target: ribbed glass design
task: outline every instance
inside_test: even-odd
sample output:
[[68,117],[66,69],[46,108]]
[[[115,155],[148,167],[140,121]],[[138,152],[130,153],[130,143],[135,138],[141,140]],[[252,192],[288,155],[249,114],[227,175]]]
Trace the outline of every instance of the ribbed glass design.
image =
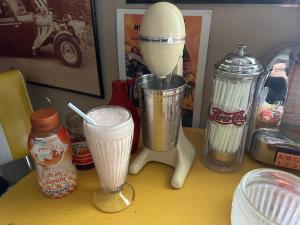
[[232,208],[231,219],[232,225],[296,225],[300,225],[300,179],[292,174],[276,170],[268,169],[257,169],[259,170],[254,170],[248,173],[243,177],[234,194]]
[[98,151],[92,151],[92,156],[94,160],[98,175],[101,181],[101,185],[104,189],[111,190],[117,190],[120,186],[124,184],[127,175],[131,146],[133,135],[129,133],[126,137],[118,139],[108,140],[94,139],[95,145]]
[[124,184],[128,170],[129,159],[133,137],[134,125],[130,112],[124,108],[116,106],[106,106],[102,107],[99,107],[92,110],[88,113],[89,117],[93,113],[95,118],[92,119],[106,125],[93,125],[84,121],[83,128],[84,132],[99,178],[103,189],[109,191],[117,191]]

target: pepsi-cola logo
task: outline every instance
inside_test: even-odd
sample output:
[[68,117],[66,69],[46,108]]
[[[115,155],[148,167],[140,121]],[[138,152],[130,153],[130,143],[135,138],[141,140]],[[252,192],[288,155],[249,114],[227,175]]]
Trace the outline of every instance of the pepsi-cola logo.
[[218,123],[223,125],[227,125],[232,124],[238,126],[242,126],[246,121],[247,117],[244,110],[243,110],[236,112],[225,112],[215,107],[211,107],[209,118],[210,121],[214,121]]

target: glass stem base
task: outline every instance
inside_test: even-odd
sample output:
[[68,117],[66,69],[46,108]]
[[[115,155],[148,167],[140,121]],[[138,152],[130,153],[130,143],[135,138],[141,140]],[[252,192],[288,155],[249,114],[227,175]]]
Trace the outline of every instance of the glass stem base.
[[93,198],[94,196],[94,203],[97,209],[98,209],[103,212],[110,213],[119,212],[127,208],[132,204],[135,197],[135,192],[133,188],[130,184],[126,183],[120,187],[117,191],[109,191],[105,189],[101,188],[98,188],[95,192]]

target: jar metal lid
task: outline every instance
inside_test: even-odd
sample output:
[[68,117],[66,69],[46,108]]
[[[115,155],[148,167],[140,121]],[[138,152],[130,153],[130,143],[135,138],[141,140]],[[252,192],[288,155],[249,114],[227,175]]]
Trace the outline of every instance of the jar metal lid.
[[256,58],[250,55],[246,55],[245,53],[245,49],[247,46],[243,44],[236,45],[239,50],[235,53],[228,53],[223,59],[218,62],[215,66],[217,70],[218,71],[232,75],[251,76],[256,76],[260,74],[264,71],[263,67]]

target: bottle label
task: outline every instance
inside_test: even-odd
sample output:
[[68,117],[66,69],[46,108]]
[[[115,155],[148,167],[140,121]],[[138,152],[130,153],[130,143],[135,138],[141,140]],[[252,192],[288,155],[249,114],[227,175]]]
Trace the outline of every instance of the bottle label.
[[61,197],[73,191],[74,187],[75,187],[77,178],[76,169],[72,163],[72,154],[70,138],[64,128],[61,128],[58,133],[44,138],[39,138],[31,136],[29,138],[28,146],[31,155],[35,163],[38,176],[38,180],[42,190],[47,196],[54,198]]
[[76,174],[67,172],[62,170],[51,170],[49,171],[44,171],[44,173],[42,177],[39,182],[40,186],[42,187],[42,191],[47,195],[53,197],[61,197],[65,195],[66,193],[71,192],[74,188],[76,178]]
[[217,123],[224,125],[228,125],[232,124],[239,127],[243,125],[246,122],[247,118],[245,111],[243,110],[235,112],[226,112],[216,107],[212,106],[210,110],[209,116],[208,119]]
[[93,161],[91,154],[87,145],[86,141],[73,141],[72,144],[73,156],[73,160],[76,165],[88,165],[94,162]]
[[278,147],[276,148],[277,152],[274,159],[274,165],[282,167],[296,170],[300,170],[300,151],[296,149],[292,148],[282,147]]

